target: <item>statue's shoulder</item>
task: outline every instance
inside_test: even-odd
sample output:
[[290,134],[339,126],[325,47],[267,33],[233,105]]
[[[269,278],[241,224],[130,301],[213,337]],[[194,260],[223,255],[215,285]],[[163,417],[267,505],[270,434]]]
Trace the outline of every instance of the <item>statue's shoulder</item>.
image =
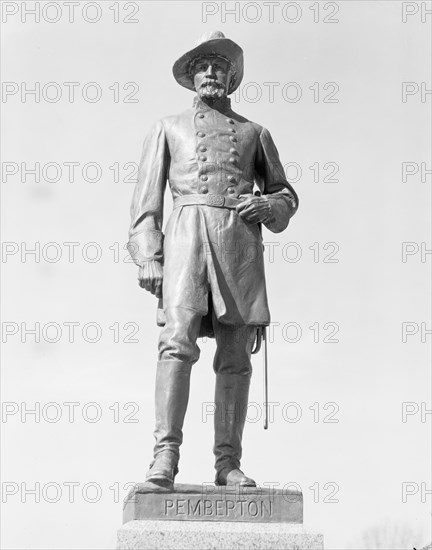
[[193,110],[194,109],[190,108],[176,114],[168,115],[160,119],[160,124],[162,124],[165,130],[168,131],[182,124],[186,120],[190,120],[193,116]]

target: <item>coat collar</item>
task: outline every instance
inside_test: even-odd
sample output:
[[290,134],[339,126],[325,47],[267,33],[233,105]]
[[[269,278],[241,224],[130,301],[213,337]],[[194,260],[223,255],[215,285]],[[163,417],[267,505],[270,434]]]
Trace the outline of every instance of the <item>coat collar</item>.
[[231,110],[231,99],[227,97],[224,97],[220,99],[215,101],[211,106],[204,102],[197,96],[195,96],[193,102],[193,108],[196,110],[201,110],[205,111],[212,110],[216,110],[220,112],[225,113]]

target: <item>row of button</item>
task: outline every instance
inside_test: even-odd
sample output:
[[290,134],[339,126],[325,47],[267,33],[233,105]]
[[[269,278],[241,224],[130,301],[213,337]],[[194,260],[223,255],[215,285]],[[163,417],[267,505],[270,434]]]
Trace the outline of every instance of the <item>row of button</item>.
[[[238,151],[234,148],[230,148],[229,153],[234,156],[229,157],[229,162],[233,164],[237,162],[237,160],[234,155],[239,155]],[[231,183],[237,183],[237,178],[231,174],[227,179]],[[199,152],[203,153],[207,151],[207,147],[202,144],[199,148]],[[206,137],[206,133],[202,131],[198,131],[196,135],[201,138]],[[200,188],[200,192],[204,194],[208,193],[208,187],[204,186]],[[197,159],[203,162],[207,161],[207,157],[204,155],[200,155]],[[234,136],[230,136],[229,138],[232,143],[237,143],[238,139]],[[205,175],[201,175],[201,181],[208,181],[208,176],[204,174]],[[235,193],[235,189],[232,187],[228,188],[228,193],[232,194]],[[231,118],[226,119],[229,124],[233,124],[236,122]],[[198,113],[198,118],[205,118],[205,115],[202,113]],[[236,129],[232,128],[230,130],[232,133],[236,133]]]
[[[200,155],[197,159],[203,162],[207,161],[207,157],[203,155]],[[237,162],[237,159],[234,157],[230,157],[229,160],[229,162],[233,164]]]
[[[236,122],[231,118],[228,118],[226,119],[228,123],[233,124]],[[198,113],[198,117],[202,119],[203,118],[205,118],[205,116],[202,112]]]
[[[229,151],[231,154],[235,154],[238,155],[238,151],[234,148],[230,148]],[[207,147],[203,146],[200,146],[199,149],[200,152],[205,152],[207,151]]]
[[[237,183],[237,180],[235,176],[231,175],[226,179],[232,183]],[[208,176],[206,175],[202,175],[201,178],[202,181],[208,181]]]
[[[200,188],[200,193],[205,194],[207,194],[209,190],[208,187],[204,186]],[[231,194],[235,193],[235,189],[231,187],[230,187],[227,189],[229,194]]]
[[[207,135],[204,132],[200,131],[198,131],[197,134],[198,137],[204,137]],[[230,139],[232,141],[237,141],[237,140],[234,136],[230,136],[229,140]],[[233,133],[236,133],[236,130],[234,129],[229,130]]]

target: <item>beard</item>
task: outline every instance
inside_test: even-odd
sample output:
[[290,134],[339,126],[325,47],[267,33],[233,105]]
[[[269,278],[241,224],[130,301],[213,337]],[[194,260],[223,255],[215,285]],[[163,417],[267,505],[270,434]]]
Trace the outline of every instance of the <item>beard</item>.
[[198,94],[201,99],[211,100],[215,100],[220,99],[226,95],[226,87],[219,82],[209,81],[205,81],[199,86],[198,90]]

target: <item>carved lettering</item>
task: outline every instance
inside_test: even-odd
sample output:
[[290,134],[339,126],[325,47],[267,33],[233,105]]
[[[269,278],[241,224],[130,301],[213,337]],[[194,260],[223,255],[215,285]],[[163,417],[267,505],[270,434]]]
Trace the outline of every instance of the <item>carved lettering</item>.
[[186,511],[184,509],[186,504],[186,500],[184,499],[179,499],[177,500],[176,513],[179,515],[185,515],[186,513]]
[[169,509],[174,507],[174,501],[172,500],[166,499],[165,502],[165,515],[168,515],[168,511]]
[[174,518],[177,516],[186,516],[198,518],[211,516],[218,517],[234,518],[239,516],[246,519],[259,517],[264,518],[269,518],[273,516],[273,504],[271,500],[265,499],[244,499],[230,499],[226,498],[218,499],[191,498],[177,499],[165,499],[164,504],[164,515]]
[[216,516],[223,516],[224,514],[223,506],[224,502],[223,500],[217,500],[216,503]]
[[204,513],[206,516],[210,516],[213,515],[212,510],[212,504],[213,504],[211,500],[205,500],[204,503]]
[[[273,514],[273,504],[272,500],[270,500],[267,502],[264,500],[262,500],[261,503],[261,517],[271,517]],[[268,508],[266,510],[266,504],[268,504]]]
[[256,517],[258,515],[259,511],[257,503],[255,501],[251,501],[249,502],[248,503],[248,512],[252,517]]
[[192,501],[188,500],[188,515],[202,515],[202,513],[201,506],[202,502],[200,498],[196,503],[195,508]]
[[226,501],[227,511],[227,516],[229,516],[230,512],[230,510],[234,510],[235,506],[235,502],[230,500],[228,500]]

